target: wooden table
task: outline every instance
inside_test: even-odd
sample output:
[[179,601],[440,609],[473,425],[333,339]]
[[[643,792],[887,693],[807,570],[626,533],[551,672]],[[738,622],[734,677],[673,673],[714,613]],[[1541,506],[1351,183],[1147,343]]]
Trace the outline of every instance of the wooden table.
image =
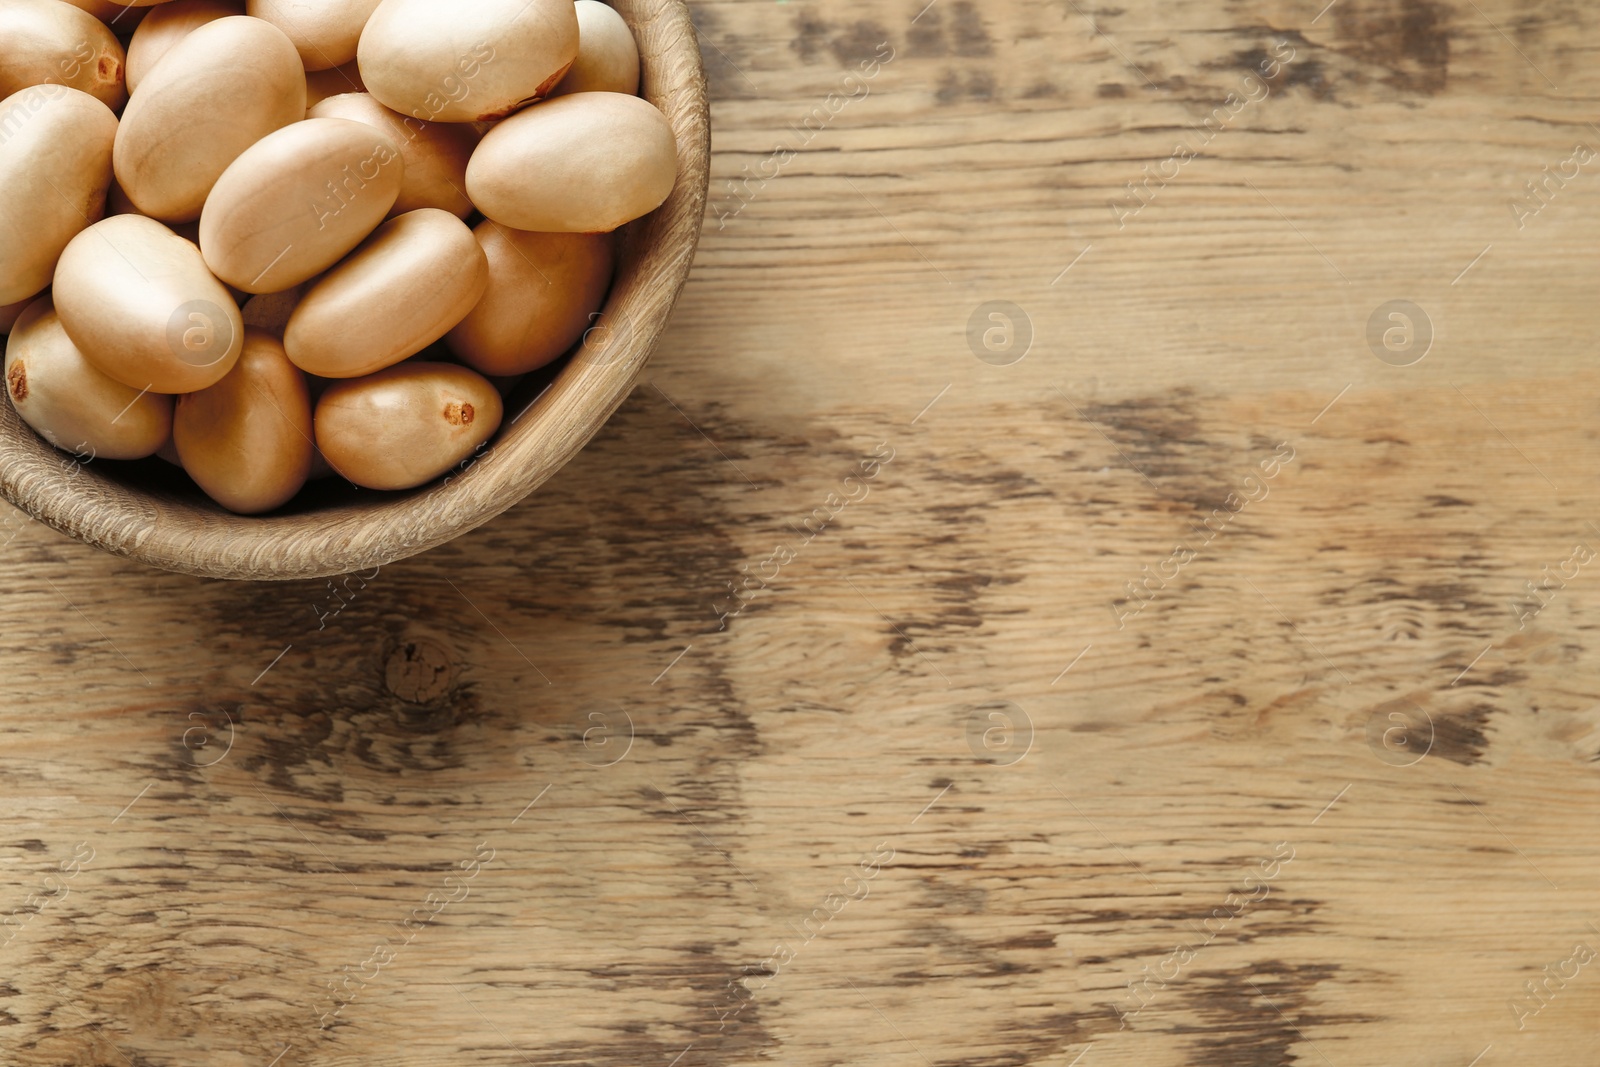
[[1600,590],[1593,358],[1600,201],[1596,11],[1577,4],[1447,0],[1166,0],[1124,9],[1072,0],[702,0],[695,5],[715,97],[716,177],[700,261],[645,382],[591,447],[531,500],[451,546],[340,583],[226,584],[152,572],[66,540],[6,509],[0,903],[0,1060],[9,1065],[835,1065],[1588,1065],[1600,1044],[1599,670],[1589,647]]

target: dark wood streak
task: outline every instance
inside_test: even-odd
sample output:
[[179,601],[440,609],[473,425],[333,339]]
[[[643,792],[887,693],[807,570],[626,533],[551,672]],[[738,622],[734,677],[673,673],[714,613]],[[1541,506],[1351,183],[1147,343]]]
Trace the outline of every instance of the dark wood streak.
[[1385,81],[1403,91],[1433,95],[1446,91],[1451,49],[1450,32],[1451,10],[1436,0],[1348,0],[1332,12],[1346,51],[1364,62],[1380,65],[1390,71]]
[[[9,595],[0,599],[0,775],[6,780],[0,910],[18,907],[79,840],[98,850],[64,902],[39,911],[0,954],[0,1061],[25,1067],[265,1067],[348,1064],[790,1065],[882,1063],[1055,1067],[1173,1063],[1262,1067],[1315,1062],[1468,1064],[1478,1052],[1584,1063],[1595,1003],[1585,978],[1519,1034],[1504,1001],[1583,931],[1600,730],[1589,569],[1520,631],[1509,603],[1599,517],[1592,466],[1593,196],[1576,183],[1524,235],[1503,210],[1507,193],[1570,150],[1596,86],[1580,59],[1597,26],[1588,10],[1478,3],[1564,89],[1555,94],[1467,4],[1343,0],[1313,27],[1316,5],[1180,0],[1151,9],[1034,0],[925,6],[920,0],[705,1],[694,6],[717,105],[717,174],[725,181],[768,153],[883,39],[898,56],[735,220],[709,219],[696,272],[644,381],[588,449],[522,505],[445,547],[381,570],[319,631],[326,582],[258,588],[149,573],[33,528],[0,552]],[[1106,203],[1226,97],[1281,39],[1298,52],[1262,100],[1123,230]],[[1297,461],[1123,631],[1110,606],[1286,438]],[[1300,850],[1282,877],[1124,1030],[1110,1006],[1207,918],[1277,840]],[[327,1031],[316,1031],[318,997],[443,883],[480,841],[498,850],[465,899],[440,913]],[[884,439],[897,459],[722,631],[714,605]],[[1412,369],[1380,365],[1365,348],[1366,316],[1397,295],[1437,313],[1440,347]],[[1011,299],[1032,317],[1036,347],[1010,368],[975,361],[963,334],[975,306]],[[784,967],[770,954],[878,841],[896,849],[877,880]],[[969,748],[973,718],[1014,703],[1032,718],[1033,747],[1010,766]],[[1431,749],[1411,767],[1379,759],[1367,730],[1394,710],[1429,717]],[[633,749],[612,767],[585,743],[592,709],[631,715]],[[738,982],[762,987],[725,1028],[718,1018]],[[1455,382],[1558,490],[1461,401]],[[1456,288],[1450,279],[1491,241],[1495,248]],[[234,749],[210,767],[228,721]]]
[[1251,967],[1198,971],[1185,985],[1182,997],[1200,1019],[1200,1024],[1174,1027],[1178,1034],[1198,1034],[1189,1047],[1190,1062],[1197,1067],[1277,1067],[1316,1055],[1316,1051],[1300,1052],[1300,1046],[1318,1041],[1318,1028],[1383,1022],[1382,1017],[1363,1013],[1317,1011],[1314,1007],[1320,985],[1342,977],[1338,966],[1267,959]]

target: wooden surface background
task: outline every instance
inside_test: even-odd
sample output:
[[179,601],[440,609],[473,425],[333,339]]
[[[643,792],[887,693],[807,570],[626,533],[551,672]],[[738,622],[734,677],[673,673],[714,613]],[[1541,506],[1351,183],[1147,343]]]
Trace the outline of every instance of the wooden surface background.
[[715,182],[700,261],[646,380],[589,449],[521,507],[441,550],[338,583],[226,584],[152,572],[76,544],[4,510],[0,610],[0,1062],[21,1065],[679,1065],[1473,1065],[1594,1063],[1600,1024],[1600,774],[1595,369],[1599,15],[1576,0],[1164,0],[1127,8],[1070,0],[702,0],[694,4],[715,98]]

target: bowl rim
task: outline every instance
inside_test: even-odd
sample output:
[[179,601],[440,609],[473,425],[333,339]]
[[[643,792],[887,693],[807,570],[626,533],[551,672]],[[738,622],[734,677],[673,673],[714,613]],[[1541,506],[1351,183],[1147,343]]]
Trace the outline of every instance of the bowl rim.
[[706,80],[696,33],[685,0],[611,0],[634,30],[641,54],[641,95],[665,114],[677,141],[678,179],[664,204],[623,230],[615,282],[592,328],[548,386],[522,407],[507,406],[505,420],[487,448],[429,485],[369,502],[360,496],[321,509],[260,516],[237,516],[210,502],[138,485],[47,443],[22,421],[8,399],[0,405],[0,495],[34,519],[87,544],[168,571],[224,579],[287,580],[324,577],[379,567],[427,550],[484,524],[531,493],[575,457],[629,395],[650,358],[685,284],[698,246],[709,186],[710,119]]

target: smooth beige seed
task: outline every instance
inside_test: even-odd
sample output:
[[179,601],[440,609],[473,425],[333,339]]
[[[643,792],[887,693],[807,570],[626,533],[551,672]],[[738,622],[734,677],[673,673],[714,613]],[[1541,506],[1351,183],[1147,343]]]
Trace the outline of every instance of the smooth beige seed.
[[314,452],[311,400],[303,374],[289,362],[278,339],[262,330],[246,329],[239,361],[225,377],[209,387],[178,398],[173,423],[173,440],[182,466],[208,496],[232,512],[254,515],[275,509],[290,500],[306,482],[312,468]]
[[497,431],[503,416],[502,398],[488,381],[468,368],[442,363],[406,362],[361,378],[337,382],[328,387],[317,405],[315,417],[316,443],[331,467],[345,478],[365,488],[395,490],[415,487],[441,475],[471,455]]
[[390,134],[398,145],[404,164],[404,178],[400,193],[390,213],[391,217],[426,207],[440,208],[465,220],[474,209],[465,192],[466,167],[480,138],[469,124],[429,123],[406,117],[383,106],[368,93],[347,93],[326,99],[308,109],[308,117],[342,118],[365,123]]
[[676,145],[669,123],[656,108],[639,98],[618,93],[592,92],[562,96],[530,107],[499,123],[486,134],[467,167],[467,194],[489,219],[516,229],[551,232],[608,232],[655,209],[668,197],[676,179]]
[[126,85],[130,93],[136,90],[139,84],[161,58],[196,28],[221,18],[245,14],[243,0],[172,0],[152,8],[133,34],[127,49]]
[[121,108],[128,98],[123,81],[126,57],[122,46],[106,25],[88,12],[59,0],[0,0],[0,99],[33,85],[60,84],[88,93],[114,111]]
[[86,360],[64,330],[49,297],[41,297],[25,311],[10,334],[5,351],[5,378],[11,402],[23,420],[52,444],[81,456],[114,459],[138,459],[152,454],[168,440],[172,424],[173,397],[153,392],[142,392],[111,379]]
[[357,59],[369,92],[394,111],[427,121],[465,122],[503,117],[548,93],[566,72],[578,53],[578,21],[573,0],[479,0],[469,5],[442,4],[435,0],[382,0],[362,32]]
[[352,62],[335,68],[307,73],[307,97],[308,111],[324,100],[337,95],[366,92],[360,77],[358,65]]
[[579,24],[579,52],[571,68],[552,92],[551,97],[579,92],[604,91],[633,95],[637,93],[640,79],[640,59],[635,39],[625,20],[614,8],[597,0],[576,0],[575,6]]
[[208,271],[198,248],[160,223],[139,215],[116,215],[79,233],[61,255],[51,292],[63,326],[85,357],[102,372],[132,388],[183,394],[211,385],[229,371],[239,355],[243,334],[242,316],[227,289]]
[[356,59],[357,44],[367,21],[378,4],[378,0],[248,0],[248,14],[275,24],[293,41],[307,71],[320,71],[340,66]]
[[84,92],[56,85],[43,85],[27,88],[0,102],[0,306],[34,297],[49,285],[60,254],[74,236],[102,216],[111,179],[110,160],[118,121],[104,104]]
[[284,336],[289,358],[306,372],[329,378],[351,378],[383,369],[425,349],[460,321],[482,297],[488,282],[487,260],[471,230],[451,213],[427,207],[388,221],[341,263],[313,284],[291,314]]
[[245,150],[270,133],[302,119],[305,113],[305,76],[291,41],[273,25],[244,16],[229,16],[201,25],[177,42],[143,79],[124,113],[115,146],[114,163],[118,181],[141,212],[164,221],[181,222],[196,220],[216,180]]
[[346,119],[318,118],[304,120],[267,136],[244,152],[215,184],[200,220],[200,242],[207,264],[219,278],[248,293],[276,292],[297,285],[334,265],[378,226],[395,202],[404,178],[404,163],[394,139],[379,129]]
[[459,359],[488,376],[518,376],[550,363],[571,348],[593,326],[611,281],[614,262],[612,236],[603,234],[541,233],[513,230],[487,220],[473,230],[488,262],[489,283],[484,296],[446,338],[451,350]]

